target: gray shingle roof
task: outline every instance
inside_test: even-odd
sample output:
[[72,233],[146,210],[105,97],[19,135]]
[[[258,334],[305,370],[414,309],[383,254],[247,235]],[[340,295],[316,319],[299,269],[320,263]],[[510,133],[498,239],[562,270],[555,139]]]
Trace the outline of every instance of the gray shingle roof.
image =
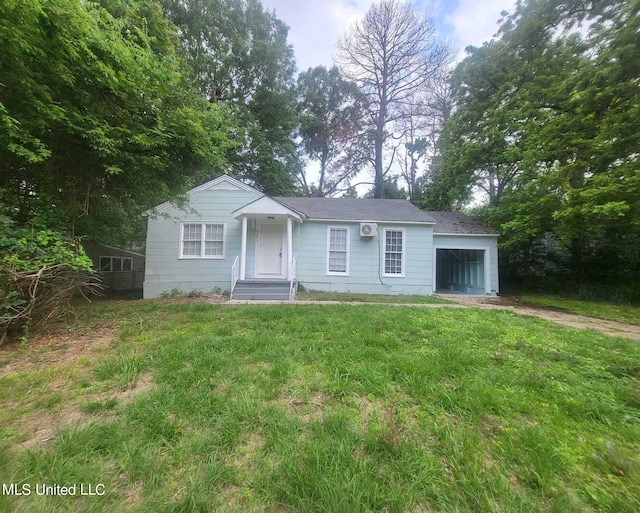
[[499,232],[480,222],[466,215],[459,212],[433,211],[425,212],[437,222],[434,228],[434,234],[456,234],[495,235],[499,235]]
[[406,200],[398,199],[377,199],[343,198],[293,197],[276,197],[274,199],[311,219],[357,221],[390,222],[425,223],[434,224],[435,220],[427,213],[416,207]]
[[434,234],[487,235],[498,235],[499,232],[480,222],[459,212],[433,211],[423,211],[416,207],[406,200],[396,199],[329,198],[307,197],[275,197],[274,199],[311,219],[352,221],[395,222],[420,223],[435,223]]

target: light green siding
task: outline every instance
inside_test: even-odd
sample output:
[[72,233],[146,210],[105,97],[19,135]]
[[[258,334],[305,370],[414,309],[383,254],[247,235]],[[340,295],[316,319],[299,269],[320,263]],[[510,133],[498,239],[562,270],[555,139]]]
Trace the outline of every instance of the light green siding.
[[[259,194],[245,191],[221,190],[207,190],[195,192],[189,196],[189,205],[183,210],[170,204],[166,204],[158,208],[158,214],[148,220],[144,298],[154,298],[177,289],[184,292],[195,290],[207,292],[217,289],[226,290],[230,289],[231,270],[235,257],[240,254],[241,234],[241,222],[233,218],[232,212],[258,198]],[[225,255],[223,259],[179,259],[180,235],[180,222],[199,222],[226,223]]]
[[[433,225],[425,224],[378,223],[376,237],[360,238],[360,222],[336,221],[316,221],[305,219],[303,223],[293,222],[292,254],[297,260],[297,280],[309,290],[406,295],[429,295],[434,293],[436,248],[487,250],[486,283],[490,284],[490,293],[498,293],[498,262],[496,237],[461,235],[433,235]],[[215,182],[211,188],[203,190],[197,189],[189,193],[189,204],[182,209],[168,203],[157,208],[158,213],[148,220],[144,298],[155,298],[165,293],[198,291],[229,290],[233,263],[241,253],[242,222],[233,218],[233,213],[260,198],[261,194],[227,182]],[[223,258],[180,258],[181,224],[190,222],[224,224],[226,228],[224,254]],[[248,216],[247,227],[245,279],[255,278],[257,243],[261,224],[282,224],[284,236],[281,254],[286,255],[286,214],[277,212],[273,215],[253,212]],[[349,228],[348,274],[328,273],[328,230],[331,226]],[[385,229],[403,230],[403,274],[399,276],[388,276],[384,274]]]
[[[299,241],[296,246],[298,258],[298,279],[306,288],[311,290],[387,294],[406,294],[429,295],[433,293],[433,277],[432,268],[433,260],[432,227],[428,225],[406,225],[378,223],[378,236],[370,238],[361,238],[359,234],[359,223],[333,222],[317,222],[307,221],[301,228]],[[327,231],[329,226],[350,226],[349,276],[327,275]],[[404,277],[395,277],[383,276],[382,260],[383,256],[383,229],[405,229],[405,270]]]

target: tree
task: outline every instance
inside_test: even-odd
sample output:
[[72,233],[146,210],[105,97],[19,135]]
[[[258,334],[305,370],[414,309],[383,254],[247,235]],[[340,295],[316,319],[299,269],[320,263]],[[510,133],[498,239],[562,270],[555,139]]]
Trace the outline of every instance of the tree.
[[438,141],[445,121],[450,117],[452,108],[451,89],[449,83],[450,69],[443,69],[441,73],[434,77],[427,92],[410,99],[403,107],[406,114],[399,124],[393,138],[398,141],[395,149],[401,176],[405,181],[410,201],[416,205],[421,202],[425,194],[425,188],[431,180],[429,172],[433,167],[435,162],[441,157]]
[[[464,198],[474,186],[485,189],[489,202],[489,218],[500,225],[504,234],[502,248],[521,251],[524,269],[529,268],[531,249],[547,235],[570,252],[569,266],[576,281],[581,282],[589,273],[638,276],[640,272],[640,259],[635,248],[640,238],[640,176],[638,172],[640,136],[634,126],[640,103],[638,54],[640,54],[638,1],[580,2],[531,0],[519,3],[514,13],[505,17],[497,38],[479,48],[469,48],[469,56],[457,67],[452,80],[457,110],[446,126],[444,160],[436,181],[450,197]],[[580,23],[586,26],[580,31],[574,30]]]
[[355,23],[350,30],[338,43],[341,71],[347,79],[357,84],[367,99],[368,109],[367,127],[369,132],[369,138],[373,143],[373,154],[372,158],[375,174],[374,197],[381,197],[383,184],[393,162],[393,156],[386,163],[384,154],[387,143],[394,133],[399,122],[409,116],[403,106],[426,90],[431,82],[450,59],[450,51],[447,45],[436,43],[432,20],[422,17],[409,5],[393,0],[383,0],[370,8],[363,20]]
[[0,199],[6,203],[17,227],[31,224],[36,219],[59,231],[99,237],[103,242],[121,243],[129,235],[141,233],[141,212],[200,181],[205,170],[209,176],[226,168],[224,155],[232,145],[227,132],[228,123],[223,110],[203,100],[191,86],[184,63],[176,52],[177,42],[175,31],[156,2],[105,0],[100,4],[73,0],[34,0],[29,2],[5,2],[0,5],[0,45],[3,49],[0,67]]
[[[320,164],[319,180],[314,193],[323,196],[334,194],[360,170],[361,164],[354,151],[363,113],[363,99],[356,85],[343,79],[335,66],[328,70],[323,65],[301,73],[298,78],[298,114],[300,118],[300,135],[302,139],[302,149],[306,155]],[[301,173],[305,190],[310,191],[305,174]]]
[[[408,194],[406,190],[398,186],[398,177],[392,177],[383,181],[382,189],[382,193],[379,197],[378,195],[377,198],[392,199],[408,199]],[[375,187],[367,192],[364,197],[367,198],[376,198],[376,193]]]
[[229,150],[228,157],[233,175],[249,181],[267,194],[279,195],[292,193],[294,177],[299,171],[293,134],[297,126],[295,103],[295,62],[292,48],[287,42],[288,27],[272,13],[265,10],[259,0],[162,0],[166,13],[178,28],[183,49],[194,71],[200,91],[211,102],[230,110],[238,126],[234,136],[241,144]]

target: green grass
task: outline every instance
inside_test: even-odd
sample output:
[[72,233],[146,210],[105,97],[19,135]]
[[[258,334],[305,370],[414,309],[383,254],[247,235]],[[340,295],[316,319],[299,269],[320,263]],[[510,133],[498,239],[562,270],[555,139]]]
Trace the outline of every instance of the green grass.
[[[104,483],[106,495],[95,497],[0,497],[0,511],[212,512],[217,511],[330,512],[386,511],[393,512],[588,512],[593,511],[632,512],[640,511],[640,347],[636,342],[568,328],[502,311],[327,305],[232,306],[190,303],[107,302],[88,306],[81,318],[86,326],[119,325],[120,336],[94,359],[44,372],[46,365],[41,360],[39,370],[0,378],[0,481],[6,483]],[[26,450],[23,445],[30,436],[25,424],[33,416],[73,419],[70,424],[60,423],[47,443]],[[2,355],[5,363],[24,354]]]
[[414,304],[450,304],[454,302],[436,296],[414,295],[392,295],[370,294],[362,294],[335,292],[305,291],[297,292],[296,300],[307,301],[327,301],[350,302],[375,303]]
[[590,301],[563,298],[555,296],[542,296],[526,295],[519,298],[523,304],[528,304],[562,309],[575,314],[636,325],[640,325],[640,307],[636,306],[606,302]]

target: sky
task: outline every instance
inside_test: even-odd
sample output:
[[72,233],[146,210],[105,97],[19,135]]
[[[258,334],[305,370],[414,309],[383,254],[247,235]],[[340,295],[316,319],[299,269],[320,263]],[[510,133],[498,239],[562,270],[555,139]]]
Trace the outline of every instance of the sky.
[[[289,26],[288,42],[293,45],[299,72],[320,65],[331,66],[336,52],[336,41],[352,24],[363,16],[374,1],[370,0],[261,0],[266,9],[276,11],[276,16]],[[464,56],[464,48],[469,45],[481,46],[484,41],[488,41],[497,30],[502,11],[513,9],[516,0],[413,0],[413,5],[420,13],[433,19],[438,37],[443,40],[449,40],[458,52],[456,60],[461,60]]]

